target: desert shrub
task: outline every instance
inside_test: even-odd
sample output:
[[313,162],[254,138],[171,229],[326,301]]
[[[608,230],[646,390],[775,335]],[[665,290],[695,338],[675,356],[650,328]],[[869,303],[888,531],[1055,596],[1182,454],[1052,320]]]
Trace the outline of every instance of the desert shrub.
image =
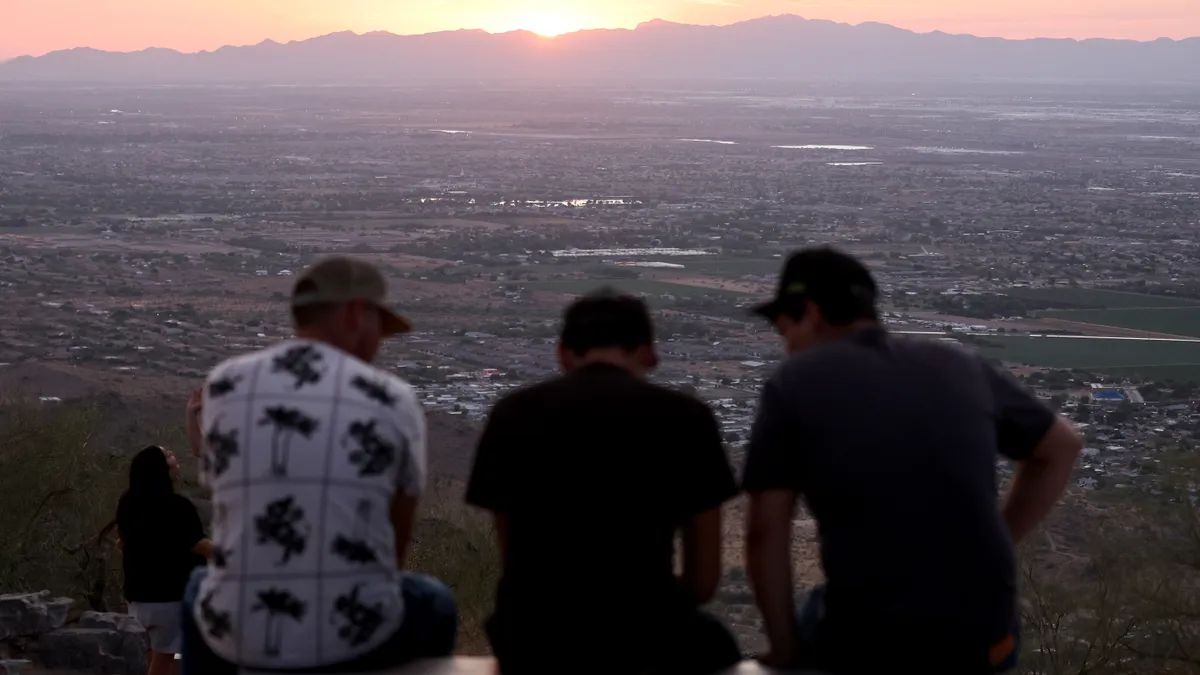
[[1200,674],[1200,511],[1196,491],[1200,481],[1200,458],[1187,453],[1164,457],[1164,480],[1149,492],[1132,490],[1104,492],[1090,496],[1079,542],[1063,551],[1036,541],[1022,548],[1022,595],[1025,644],[1020,672],[1041,675],[1132,675],[1170,673]]
[[79,599],[100,610],[120,598],[105,553],[90,544],[111,517],[126,479],[121,457],[91,445],[103,420],[97,409],[90,406],[38,406],[19,404],[6,407],[0,420],[0,532],[5,532],[5,545],[0,548],[0,588],[7,590],[29,590],[50,589]]
[[466,654],[485,654],[489,650],[483,624],[491,610],[496,586],[500,578],[501,562],[489,519],[465,506],[462,501],[460,487],[449,481],[438,481],[431,489],[422,506],[414,532],[406,567],[438,577],[454,591],[460,614],[458,652]]

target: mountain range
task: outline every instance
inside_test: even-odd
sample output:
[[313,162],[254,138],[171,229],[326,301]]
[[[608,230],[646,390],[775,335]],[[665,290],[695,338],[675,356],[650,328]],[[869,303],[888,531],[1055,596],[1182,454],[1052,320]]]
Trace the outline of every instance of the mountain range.
[[157,47],[127,54],[82,48],[52,52],[41,57],[19,57],[0,64],[0,82],[152,84],[157,83],[265,83],[294,84],[395,82],[417,79],[523,80],[527,79],[576,81],[595,78],[748,79],[874,81],[977,80],[1152,82],[1200,83],[1200,38],[1154,41],[1045,39],[1013,40],[936,32],[918,33],[879,23],[847,24],[788,15],[757,19],[722,27],[688,25],[655,20],[631,29],[585,30],[548,39],[523,30],[498,34],[469,30],[412,35],[342,32],[284,44],[268,40],[252,46],[226,46],[211,52],[185,53]]

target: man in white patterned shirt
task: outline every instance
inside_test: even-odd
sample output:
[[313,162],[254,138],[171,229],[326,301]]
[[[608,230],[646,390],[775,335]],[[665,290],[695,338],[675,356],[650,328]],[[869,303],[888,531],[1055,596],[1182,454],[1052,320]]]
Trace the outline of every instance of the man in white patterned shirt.
[[427,469],[425,416],[410,384],[371,366],[383,338],[410,331],[408,321],[385,307],[386,283],[376,267],[352,258],[332,257],[317,263],[297,280],[291,301],[296,338],[217,365],[206,380],[202,404],[202,480],[212,489],[214,554],[207,569],[198,570],[186,593],[182,666],[185,675],[235,674],[239,667],[288,672],[357,672],[389,668],[419,658],[445,656],[453,650],[458,616],[450,590],[434,579],[401,571]]

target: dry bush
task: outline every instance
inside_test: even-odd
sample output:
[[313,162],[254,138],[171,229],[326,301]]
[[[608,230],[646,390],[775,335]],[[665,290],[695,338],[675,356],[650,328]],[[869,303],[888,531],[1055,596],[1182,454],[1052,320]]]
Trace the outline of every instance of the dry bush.
[[5,407],[0,418],[0,532],[5,532],[5,545],[0,548],[0,590],[33,590],[48,589],[83,600],[92,608],[103,609],[119,599],[119,575],[112,574],[104,552],[91,544],[112,515],[125,482],[125,470],[120,457],[92,445],[103,420],[97,409],[89,405],[43,406],[20,404]]
[[1091,497],[1088,518],[1076,526],[1087,529],[1077,552],[1067,553],[1032,544],[1021,549],[1022,593],[1025,646],[1020,671],[1034,675],[1094,675],[1182,673],[1200,674],[1200,516],[1194,487],[1200,483],[1200,460],[1191,456],[1171,457],[1166,479],[1153,494],[1126,490]]
[[501,560],[489,517],[464,506],[461,486],[449,481],[437,481],[431,488],[421,507],[406,565],[408,569],[432,575],[444,581],[454,592],[460,615],[460,625],[457,651],[462,654],[481,655],[488,653],[489,649],[483,625],[493,605],[495,590],[501,574]]

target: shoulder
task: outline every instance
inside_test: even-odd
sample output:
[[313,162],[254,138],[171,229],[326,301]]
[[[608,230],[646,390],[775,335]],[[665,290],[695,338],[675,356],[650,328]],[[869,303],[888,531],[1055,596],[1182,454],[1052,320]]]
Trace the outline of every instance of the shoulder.
[[767,379],[767,386],[785,386],[790,382],[818,382],[824,378],[833,376],[854,356],[851,352],[853,348],[842,344],[833,344],[816,347],[787,357]]
[[699,433],[707,433],[711,427],[717,426],[717,418],[711,407],[695,395],[670,387],[647,381],[638,381],[633,384],[634,389],[629,394],[629,405],[660,411],[658,418],[664,421],[683,421],[679,428],[694,430]]
[[198,510],[193,502],[187,497],[178,493],[174,493],[171,498],[170,503],[171,507],[182,513],[187,514],[196,513],[198,516]]
[[243,379],[261,363],[269,358],[274,348],[263,349],[227,359],[221,362],[210,371],[206,379],[209,384],[222,381]]
[[345,360],[342,368],[341,383],[343,392],[347,395],[359,398],[364,402],[388,408],[409,408],[420,403],[416,389],[409,383],[398,376],[382,370],[348,355],[341,355]]
[[123,494],[118,501],[116,513],[116,519],[120,522],[128,519],[133,513],[132,509],[130,508],[128,496]]
[[518,388],[502,396],[495,402],[489,415],[489,419],[500,419],[534,412],[540,409],[545,402],[556,399],[563,381],[561,377]]
[[711,408],[697,396],[661,385],[652,383],[645,383],[647,397],[654,398],[656,402],[675,413],[689,416],[695,418],[714,417]]

